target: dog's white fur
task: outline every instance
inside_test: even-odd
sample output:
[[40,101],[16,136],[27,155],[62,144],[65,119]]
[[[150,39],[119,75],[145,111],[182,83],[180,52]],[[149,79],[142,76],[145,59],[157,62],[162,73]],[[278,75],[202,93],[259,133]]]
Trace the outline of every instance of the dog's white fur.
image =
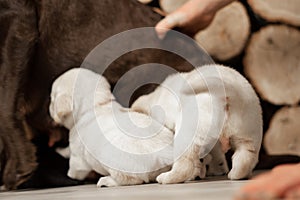
[[[115,100],[110,90],[110,85],[104,77],[86,69],[76,68],[68,71],[55,80],[52,87],[50,110],[50,114],[56,123],[63,125],[70,130],[70,167],[67,175],[72,178],[81,180],[85,178],[91,170],[93,170],[104,176],[98,182],[97,186],[111,186],[141,184],[145,182],[155,181],[156,177],[161,173],[170,170],[170,164],[166,166],[167,162],[166,159],[172,160],[172,154],[167,158],[163,155],[156,157],[148,163],[141,163],[137,160],[133,160],[129,157],[126,164],[130,164],[134,167],[143,164],[153,166],[153,171],[141,173],[130,172],[126,172],[109,166],[102,163],[96,158],[94,154],[101,153],[108,155],[112,152],[105,152],[107,149],[99,145],[97,149],[89,148],[89,144],[83,144],[84,137],[89,138],[85,141],[91,141],[91,145],[100,144],[98,133],[87,132],[93,124],[99,125],[105,136],[112,144],[125,151],[136,154],[142,154],[149,153],[156,149],[163,147],[173,141],[173,132],[163,126],[159,123],[153,120],[147,115],[123,109]],[[160,131],[155,136],[143,140],[125,135],[115,122],[114,115],[118,115],[129,114],[131,118],[138,127],[146,127],[150,122],[155,127],[159,127]],[[94,104],[90,105],[87,94],[95,94],[95,99]],[[119,158],[111,157],[112,161],[117,162]],[[160,169],[155,168],[158,164],[165,167]],[[98,83],[95,92],[94,89],[95,83]],[[151,133],[152,129],[143,129]],[[97,115],[94,119],[94,111]],[[80,93],[76,94],[77,89]]]
[[[210,121],[217,116],[212,116],[212,106],[217,106],[221,113],[225,111],[225,122],[221,134],[222,141],[227,141],[234,152],[232,159],[232,168],[228,176],[231,179],[241,179],[249,176],[258,161],[258,156],[261,145],[262,137],[262,113],[259,100],[254,90],[247,80],[240,74],[231,68],[219,65],[207,65],[196,69],[187,73],[179,73],[168,77],[155,91],[136,100],[132,106],[132,109],[149,115],[175,132],[175,137],[182,121],[181,116],[183,107],[189,107],[189,95],[195,95],[194,99],[196,99],[199,112],[199,116],[194,119],[189,120],[199,120],[200,125],[197,129],[196,136],[191,144],[178,160],[175,160],[171,171],[164,173],[157,177],[157,182],[165,184],[183,182],[188,180],[192,172],[194,161],[201,153],[201,149],[205,149],[207,145],[201,136],[208,131],[209,126],[216,126]],[[205,81],[209,81],[213,85],[224,84],[226,96],[215,94],[210,94]],[[156,106],[162,107],[165,113],[165,117],[156,109],[152,108]],[[217,105],[212,105],[212,98],[217,102]],[[215,69],[219,73],[209,73]],[[185,82],[188,82],[190,88],[187,88]],[[175,144],[174,148],[177,148]],[[216,157],[216,155],[211,156]]]

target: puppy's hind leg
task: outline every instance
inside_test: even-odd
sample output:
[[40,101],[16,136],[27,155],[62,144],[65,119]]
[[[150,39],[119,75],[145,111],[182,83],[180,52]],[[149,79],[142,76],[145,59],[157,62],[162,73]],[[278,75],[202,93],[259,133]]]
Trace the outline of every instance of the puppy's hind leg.
[[239,144],[236,149],[235,152],[232,157],[232,168],[228,175],[228,178],[232,180],[247,178],[252,174],[252,171],[256,165],[258,161],[258,150],[255,150],[255,148],[249,148],[249,144],[245,145],[241,144]]
[[175,161],[172,167],[171,171],[160,174],[156,179],[158,183],[164,184],[168,184],[184,182],[191,179],[195,175],[194,171],[196,166],[194,166],[196,159],[199,163],[199,165],[201,165],[198,157],[195,153],[190,150],[193,148],[189,148],[188,150]]

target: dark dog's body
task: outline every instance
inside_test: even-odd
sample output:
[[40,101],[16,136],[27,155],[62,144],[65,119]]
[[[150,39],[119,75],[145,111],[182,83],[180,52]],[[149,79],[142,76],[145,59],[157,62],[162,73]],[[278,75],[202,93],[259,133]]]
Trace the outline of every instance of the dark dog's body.
[[[160,16],[147,7],[133,0],[75,0],[71,1],[65,0],[0,0],[0,46],[1,50],[0,59],[0,147],[3,147],[1,154],[1,171],[3,183],[10,189],[15,187],[36,169],[36,162],[35,149],[30,140],[40,135],[57,131],[57,127],[54,127],[48,113],[49,97],[51,85],[55,78],[65,71],[73,67],[79,67],[86,56],[96,45],[113,35],[132,28],[153,26],[160,20]],[[112,85],[127,71],[131,68],[146,63],[162,63],[181,71],[188,71],[193,67],[179,57],[167,52],[150,49],[136,51],[126,54],[115,60],[104,74]],[[197,55],[199,50],[194,44],[186,44],[181,41],[177,42],[192,55]],[[148,93],[154,87],[144,87],[142,93]]]

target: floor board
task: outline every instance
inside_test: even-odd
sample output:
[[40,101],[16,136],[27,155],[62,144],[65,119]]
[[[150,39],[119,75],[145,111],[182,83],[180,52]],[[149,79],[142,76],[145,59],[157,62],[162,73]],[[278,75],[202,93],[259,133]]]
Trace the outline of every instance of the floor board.
[[4,192],[0,193],[0,199],[3,200],[55,200],[68,200],[70,199],[87,200],[101,199],[106,200],[144,200],[149,199],[166,200],[168,199],[181,200],[231,200],[238,189],[248,181],[231,181],[224,178],[218,179],[203,180],[181,184],[166,185],[152,184],[147,184],[135,186],[129,186],[105,188],[97,188],[96,185],[87,185],[72,187],[55,188],[51,189],[24,191]]

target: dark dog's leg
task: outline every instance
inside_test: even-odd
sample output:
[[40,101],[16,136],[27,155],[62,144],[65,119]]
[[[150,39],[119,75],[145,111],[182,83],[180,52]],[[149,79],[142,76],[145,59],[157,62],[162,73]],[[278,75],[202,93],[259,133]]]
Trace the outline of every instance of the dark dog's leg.
[[0,117],[0,134],[3,146],[1,154],[5,156],[4,163],[1,163],[3,170],[1,170],[3,182],[7,189],[11,189],[16,188],[16,185],[32,172],[36,167],[34,147],[27,138],[23,129],[21,112],[18,107],[19,101],[22,97],[22,87],[26,80],[26,75],[29,69],[31,57],[34,52],[35,43],[38,35],[37,30],[36,17],[35,8],[33,2],[24,0],[2,0],[0,3],[0,46],[1,50],[0,61]]

